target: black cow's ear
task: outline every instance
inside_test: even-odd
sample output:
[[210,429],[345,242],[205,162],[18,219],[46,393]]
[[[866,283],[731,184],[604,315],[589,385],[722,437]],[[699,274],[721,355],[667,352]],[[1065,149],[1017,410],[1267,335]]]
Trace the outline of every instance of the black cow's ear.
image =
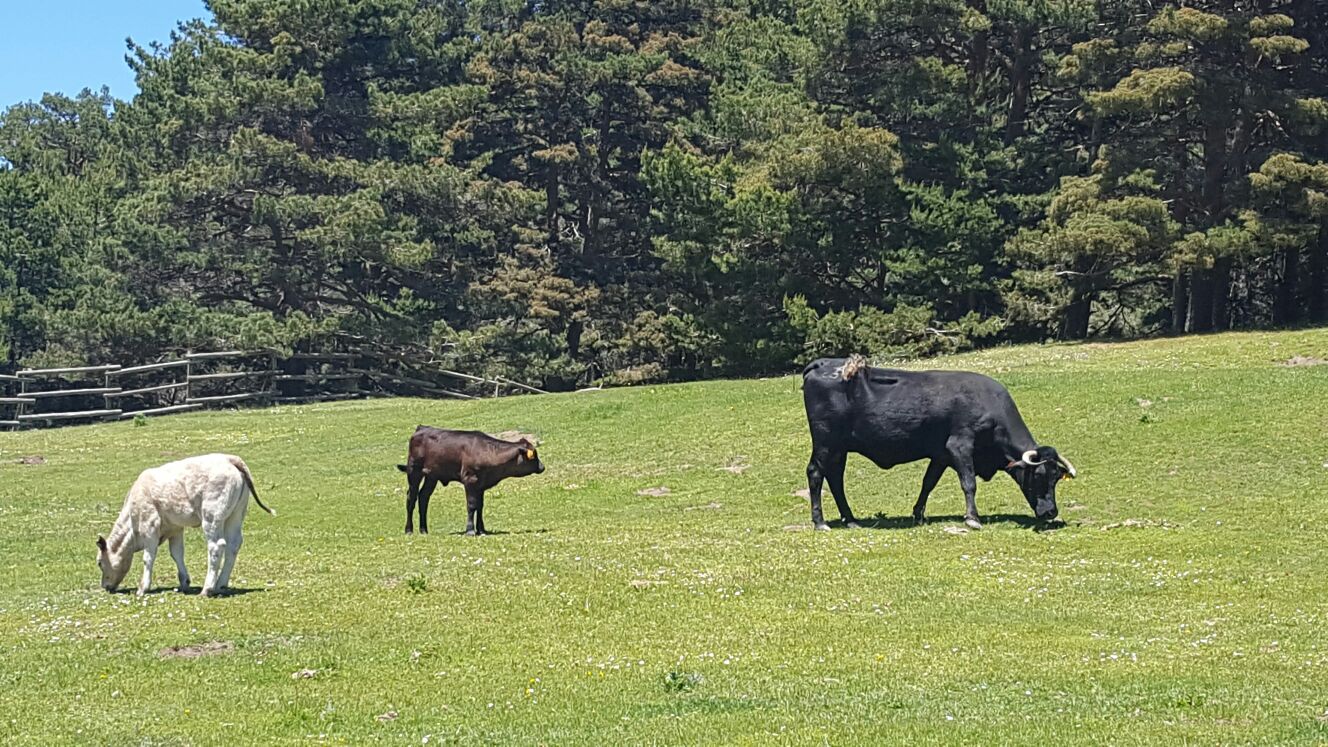
[[103,537],[99,535],[96,541],[97,547],[103,552],[107,551],[107,546],[106,541]]

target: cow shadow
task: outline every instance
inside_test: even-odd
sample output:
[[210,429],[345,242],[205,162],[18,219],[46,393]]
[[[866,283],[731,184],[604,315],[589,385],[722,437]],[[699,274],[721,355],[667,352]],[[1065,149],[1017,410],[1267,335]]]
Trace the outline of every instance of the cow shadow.
[[[532,535],[545,534],[551,531],[546,528],[541,528],[537,529],[507,530],[486,530],[484,535],[479,535],[480,537],[487,536],[526,535]],[[463,531],[452,531],[446,533],[452,536],[469,536]]]
[[[1037,532],[1055,531],[1066,526],[1065,522],[1059,520],[1044,522],[1034,517],[1020,514],[1001,513],[981,516],[983,525],[1002,524],[1012,524]],[[871,517],[859,517],[858,522],[862,529],[893,530],[912,529],[920,526],[912,516],[889,516],[879,512]],[[963,526],[964,519],[963,515],[927,515],[927,524],[949,524]],[[828,522],[832,528],[844,528],[844,521],[839,520]]]
[[[148,590],[145,596],[170,593],[188,596],[200,596],[202,592],[202,586],[191,586],[183,592],[179,592],[177,586],[154,586]],[[250,588],[230,587],[217,594],[215,598],[222,598],[236,596],[242,596],[248,594],[266,592],[268,588]],[[135,595],[137,590],[133,587],[121,587],[111,593],[119,595]]]

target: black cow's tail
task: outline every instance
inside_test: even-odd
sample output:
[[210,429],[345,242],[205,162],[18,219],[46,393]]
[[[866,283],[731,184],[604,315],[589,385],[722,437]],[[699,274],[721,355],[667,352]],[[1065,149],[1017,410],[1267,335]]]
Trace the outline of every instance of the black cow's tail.
[[399,464],[395,467],[400,471],[405,472],[409,472],[408,466],[404,464]]

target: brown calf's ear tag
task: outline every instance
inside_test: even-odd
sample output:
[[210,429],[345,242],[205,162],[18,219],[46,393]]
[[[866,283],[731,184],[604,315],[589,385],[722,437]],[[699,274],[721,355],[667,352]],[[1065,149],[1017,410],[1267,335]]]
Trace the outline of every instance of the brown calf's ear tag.
[[535,451],[532,449],[526,449],[525,455],[528,460],[535,460]]

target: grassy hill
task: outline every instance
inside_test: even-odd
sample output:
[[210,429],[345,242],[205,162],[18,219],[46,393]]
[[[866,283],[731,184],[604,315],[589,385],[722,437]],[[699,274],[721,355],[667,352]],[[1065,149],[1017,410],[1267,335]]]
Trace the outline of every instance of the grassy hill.
[[[905,522],[922,476],[922,463],[882,472],[851,456],[846,483],[852,506],[877,527],[814,534],[801,497],[809,447],[797,376],[472,402],[386,400],[179,416],[150,421],[0,435],[0,729],[6,744],[436,743],[1065,743],[1301,743],[1328,740],[1328,500],[1328,366],[1282,365],[1294,356],[1328,357],[1328,330],[1129,343],[1001,349],[925,364],[983,371],[1006,383],[1038,440],[1058,447],[1082,472],[1059,490],[1064,528],[1033,532],[1016,485],[1003,475],[978,487],[985,530],[955,534],[964,501],[951,472],[930,500],[931,524]],[[248,592],[214,600],[176,593],[168,553],[157,561],[159,593],[109,595],[98,588],[92,537],[108,530],[137,472],[175,457],[214,450],[243,455],[276,518],[251,510],[234,583]],[[461,537],[465,501],[455,484],[434,494],[429,536],[402,536],[405,479],[395,468],[417,423],[538,433],[547,473],[501,484],[487,504],[488,538]],[[187,559],[196,584],[205,570],[201,534],[186,537]],[[44,465],[18,465],[19,457],[40,455]]]

